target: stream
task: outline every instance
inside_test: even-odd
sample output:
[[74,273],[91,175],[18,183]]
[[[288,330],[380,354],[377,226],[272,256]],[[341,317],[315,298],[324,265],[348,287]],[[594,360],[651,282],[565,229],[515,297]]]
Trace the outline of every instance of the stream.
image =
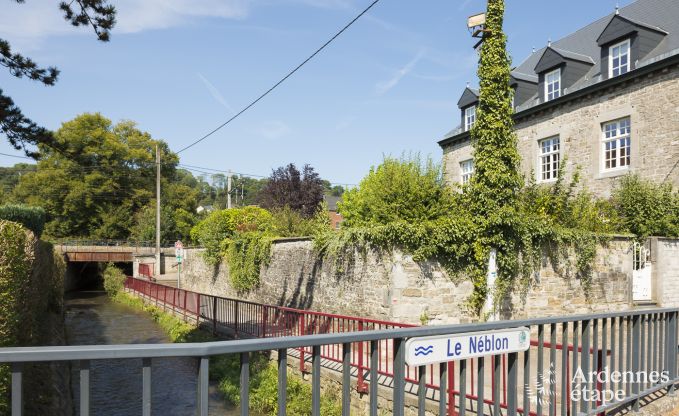
[[[111,302],[103,291],[83,291],[70,293],[66,300],[66,324],[67,342],[71,345],[166,343],[170,341],[166,334],[146,313],[127,306]],[[91,360],[90,382],[91,415],[110,415],[117,416],[138,415],[142,413],[142,373],[141,359]],[[193,358],[159,358],[152,361],[152,414],[165,416],[194,415],[196,406],[196,380],[198,360]],[[215,385],[210,385],[209,415],[219,415],[234,416],[239,414],[238,409],[228,405],[221,399]],[[78,415],[79,392],[78,363],[73,365],[72,384],[75,408]]]

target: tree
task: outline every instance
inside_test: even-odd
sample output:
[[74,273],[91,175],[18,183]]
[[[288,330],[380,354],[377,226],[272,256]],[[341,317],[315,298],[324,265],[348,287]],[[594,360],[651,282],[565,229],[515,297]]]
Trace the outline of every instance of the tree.
[[[39,153],[26,147],[29,145],[36,146],[40,145],[49,147],[55,150],[63,151],[68,150],[56,140],[51,132],[39,126],[24,115],[10,97],[6,96],[0,87],[0,132],[6,136],[10,144],[17,150],[23,150],[28,156],[37,157]],[[74,26],[91,26],[100,41],[107,42],[110,37],[110,31],[114,26],[116,12],[114,6],[108,4],[107,0],[75,0],[68,2],[61,2],[59,6],[66,20]],[[42,68],[29,58],[17,53],[12,52],[10,44],[5,39],[0,39],[0,65],[6,67],[13,76],[20,78],[25,77],[42,83],[47,86],[53,86],[59,77],[59,70],[54,67]],[[25,0],[14,0],[22,4]]]
[[428,159],[424,164],[418,157],[402,160],[387,157],[379,166],[372,168],[366,177],[362,179],[358,187],[345,192],[339,206],[339,211],[345,219],[344,226],[382,225],[398,221],[417,222],[434,220],[450,213],[453,204],[451,191],[443,182],[441,168]]
[[152,139],[150,135],[137,129],[132,121],[124,121],[115,125],[100,114],[84,114],[64,123],[54,135],[55,142],[69,154],[78,154],[77,162],[44,144],[38,146],[43,156],[37,165],[37,170],[23,175],[13,193],[15,201],[43,207],[47,213],[46,234],[53,237],[87,237],[107,239],[126,239],[135,223],[134,214],[150,203],[154,197],[155,183],[155,146],[159,145],[163,156],[161,174],[164,179],[162,188],[177,196],[165,198],[173,209],[191,202],[179,198],[190,190],[186,185],[176,184],[176,172],[177,156],[170,152],[166,143]]
[[287,206],[296,211],[306,218],[312,217],[316,212],[323,199],[324,190],[322,181],[319,176],[309,164],[305,165],[302,173],[297,169],[295,165],[291,163],[285,167],[280,167],[274,170],[267,183],[260,193],[260,204],[265,208],[270,209],[281,209]]

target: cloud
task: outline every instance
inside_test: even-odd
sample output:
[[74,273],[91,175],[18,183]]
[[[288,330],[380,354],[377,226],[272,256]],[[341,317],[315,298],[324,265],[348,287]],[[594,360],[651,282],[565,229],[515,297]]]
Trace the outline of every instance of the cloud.
[[[144,30],[161,29],[190,23],[194,18],[205,17],[233,19],[243,19],[249,15],[251,1],[243,0],[116,0],[111,2],[117,7],[117,24],[113,30],[113,34],[136,33]],[[62,13],[55,2],[47,1],[31,1],[24,4],[5,5],[0,16],[0,35],[19,41],[41,39],[49,36],[75,34],[92,34],[92,29],[83,27],[74,28],[65,21]]]
[[263,137],[267,139],[274,140],[288,135],[291,131],[290,127],[286,124],[280,121],[270,121],[264,123],[258,130],[258,134]]
[[229,111],[231,113],[235,113],[234,109],[230,105],[216,87],[206,78],[200,73],[197,73],[198,78],[201,80],[213,98]]
[[413,59],[412,59],[400,69],[396,71],[394,75],[390,79],[376,83],[376,92],[378,95],[382,95],[386,93],[393,88],[400,82],[402,78],[409,74],[414,68],[420,60],[424,57],[426,50],[423,48],[417,53]]

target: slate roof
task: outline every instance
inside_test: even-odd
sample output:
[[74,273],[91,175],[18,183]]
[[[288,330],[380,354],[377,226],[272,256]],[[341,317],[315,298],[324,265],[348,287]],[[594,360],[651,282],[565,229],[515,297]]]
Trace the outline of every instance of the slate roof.
[[[644,59],[637,67],[641,67],[644,63],[648,63],[664,59],[679,53],[679,0],[638,0],[618,10],[620,16],[638,25],[666,33],[663,39]],[[588,62],[594,64],[586,74],[577,82],[568,89],[571,93],[601,80],[601,54],[597,39],[616,14],[613,10],[611,13],[561,39],[551,42],[551,48],[566,58]],[[534,69],[548,46],[544,46],[532,53],[519,65],[512,70],[512,76],[517,79],[529,81],[535,83],[539,81]],[[537,94],[516,110],[518,113],[537,104]],[[445,135],[444,140],[460,133],[461,129],[455,128]]]
[[[637,0],[637,1],[619,9],[619,15],[637,24],[668,33],[653,51],[649,53],[645,59],[649,60],[679,48],[679,3],[675,0]],[[581,61],[583,55],[591,59],[594,65],[581,81],[572,86],[571,90],[577,90],[580,84],[597,77],[600,73],[600,48],[596,41],[611,20],[615,15],[615,11],[561,39],[551,43],[552,48],[565,57],[573,57],[578,56]],[[521,73],[538,75],[533,71],[547,46],[537,50],[512,71]],[[567,52],[570,56],[563,55]]]

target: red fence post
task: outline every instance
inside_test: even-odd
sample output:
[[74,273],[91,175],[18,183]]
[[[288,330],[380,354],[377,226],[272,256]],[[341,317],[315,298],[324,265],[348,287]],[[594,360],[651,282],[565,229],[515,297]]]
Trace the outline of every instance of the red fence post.
[[185,321],[188,320],[188,316],[187,299],[187,293],[188,293],[185,289],[184,292],[184,304],[183,302],[184,315]]
[[267,306],[263,306],[262,328],[261,333],[261,337],[264,338],[266,337],[266,330],[268,318],[268,310]]
[[[305,373],[305,347],[300,347],[300,358],[299,363],[301,373]],[[302,312],[300,315],[299,324],[299,333],[301,336],[305,335],[305,316]]]
[[200,307],[201,295],[198,293],[196,297],[196,324],[199,325],[200,321]]
[[239,303],[238,301],[234,301],[234,326],[236,338],[238,338],[239,332]]
[[[456,416],[455,407],[454,395],[455,385],[455,380],[454,373],[455,369],[454,362],[447,362],[448,390],[447,392],[448,396],[448,415],[452,416]],[[466,397],[460,397],[460,406],[466,406]]]
[[212,315],[213,321],[213,335],[217,335],[217,297],[213,295],[213,312],[212,310],[213,317]]

